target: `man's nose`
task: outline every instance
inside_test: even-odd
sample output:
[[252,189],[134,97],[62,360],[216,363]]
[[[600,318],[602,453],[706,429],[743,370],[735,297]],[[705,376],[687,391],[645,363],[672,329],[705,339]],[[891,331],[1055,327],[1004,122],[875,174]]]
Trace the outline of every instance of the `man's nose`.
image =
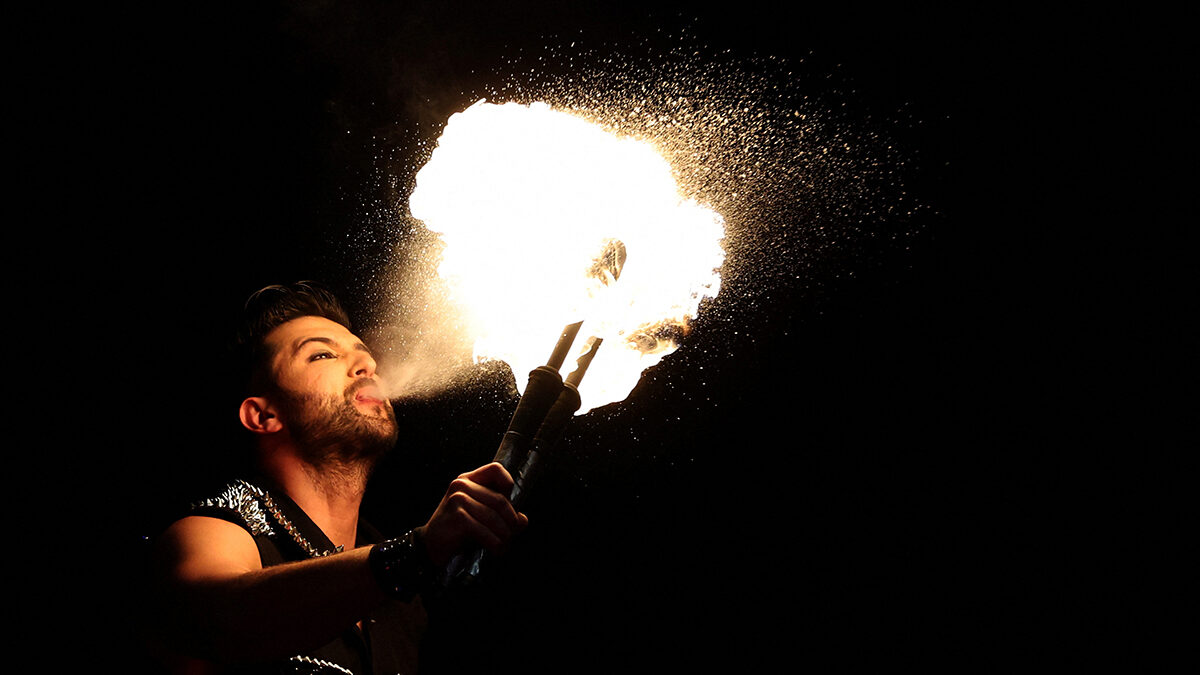
[[355,357],[352,361],[350,375],[355,378],[366,377],[372,377],[375,373],[377,364],[371,355],[365,352],[355,352]]

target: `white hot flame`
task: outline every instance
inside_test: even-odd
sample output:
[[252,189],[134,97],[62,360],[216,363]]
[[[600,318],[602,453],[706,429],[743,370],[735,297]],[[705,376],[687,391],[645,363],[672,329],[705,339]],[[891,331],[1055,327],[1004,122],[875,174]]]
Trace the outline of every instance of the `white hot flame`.
[[[681,196],[667,161],[647,142],[617,136],[582,118],[542,105],[492,104],[481,101],[450,118],[428,163],[417,173],[417,184],[409,202],[412,214],[440,236],[445,245],[439,272],[468,316],[476,358],[508,362],[521,388],[529,371],[545,363],[564,325],[585,321],[575,346],[581,349],[588,335],[605,340],[580,386],[583,412],[627,397],[644,371],[678,348],[675,338],[697,312],[702,298],[718,295],[725,223],[719,214]],[[623,243],[628,257],[617,281],[598,273],[597,261],[614,239]],[[574,368],[573,356],[563,366],[564,376]]]

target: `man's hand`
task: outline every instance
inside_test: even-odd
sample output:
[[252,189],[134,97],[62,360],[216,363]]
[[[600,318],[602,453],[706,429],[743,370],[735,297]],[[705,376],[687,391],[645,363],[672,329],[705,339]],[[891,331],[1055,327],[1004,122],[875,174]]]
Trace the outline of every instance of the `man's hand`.
[[456,478],[449,486],[441,502],[429,520],[422,528],[421,536],[430,560],[438,566],[444,565],[457,553],[473,544],[495,553],[501,551],[512,537],[524,529],[528,522],[526,515],[517,512],[507,497],[513,487],[513,480],[508,472],[501,464],[493,462]]

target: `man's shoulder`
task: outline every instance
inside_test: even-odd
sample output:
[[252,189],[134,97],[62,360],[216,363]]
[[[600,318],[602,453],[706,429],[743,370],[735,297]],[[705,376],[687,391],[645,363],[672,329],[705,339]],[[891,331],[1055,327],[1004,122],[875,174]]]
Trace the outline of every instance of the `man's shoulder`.
[[271,500],[270,495],[262,488],[246,480],[238,480],[228,484],[213,496],[192,502],[184,516],[204,516],[222,519],[241,526],[254,536],[264,535],[271,536],[275,534],[268,516]]

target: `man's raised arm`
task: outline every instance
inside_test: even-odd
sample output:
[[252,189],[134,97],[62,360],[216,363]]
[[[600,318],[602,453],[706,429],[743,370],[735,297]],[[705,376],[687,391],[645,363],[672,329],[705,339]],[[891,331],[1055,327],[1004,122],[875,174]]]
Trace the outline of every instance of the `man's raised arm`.
[[165,634],[168,645],[184,653],[221,662],[255,661],[302,653],[326,643],[388,599],[368,565],[369,546],[332,556],[263,568],[252,536],[241,527],[217,518],[194,516],[179,520],[163,534],[156,552]]
[[[157,543],[156,566],[164,639],[174,651],[219,662],[238,662],[282,658],[324,645],[392,597],[384,590],[390,579],[380,578],[380,560],[370,558],[375,546],[363,546],[335,555],[263,568],[254,538],[242,527],[215,517],[189,516],[171,525]],[[440,567],[453,553],[475,545],[499,552],[529,521],[515,510],[506,497],[513,481],[501,465],[493,463],[455,478],[417,539],[420,557]]]

